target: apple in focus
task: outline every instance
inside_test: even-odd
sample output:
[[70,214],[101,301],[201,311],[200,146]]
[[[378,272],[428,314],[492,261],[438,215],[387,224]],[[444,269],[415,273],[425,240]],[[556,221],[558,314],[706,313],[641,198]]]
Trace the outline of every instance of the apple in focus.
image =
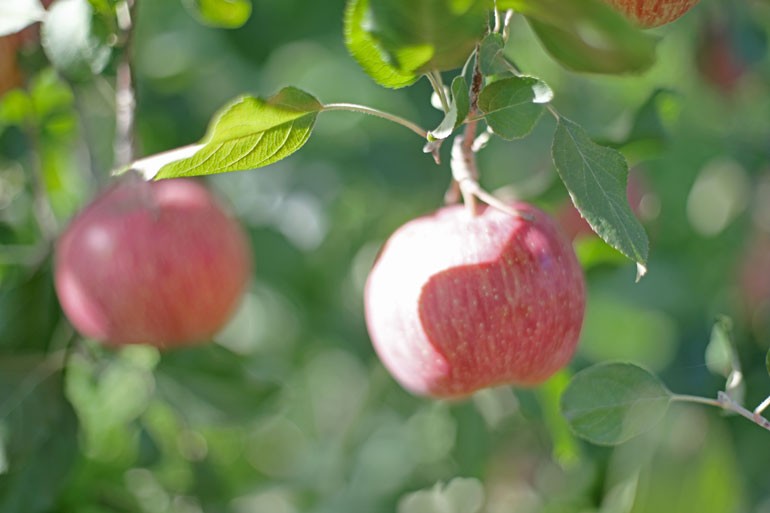
[[225,324],[237,306],[250,277],[252,257],[247,238],[236,220],[229,216],[209,191],[197,181],[182,179],[145,182],[137,177],[122,180],[101,194],[74,219],[59,239],[55,256],[55,286],[63,310],[76,329],[84,335],[115,345],[144,343],[160,347],[173,347],[207,341]]
[[532,386],[541,383],[569,362],[577,346],[585,311],[585,287],[583,273],[570,242],[551,218],[541,211],[525,203],[513,203],[512,207],[534,218],[529,220],[486,206],[474,217],[461,205],[445,207],[431,215],[412,220],[397,230],[385,244],[367,279],[364,300],[368,330],[375,349],[384,365],[401,385],[415,394],[444,398],[460,398],[486,387],[506,384]]
[[618,10],[635,23],[644,28],[651,28],[670,23],[674,21],[683,15],[699,2],[699,0],[605,0],[612,6]]

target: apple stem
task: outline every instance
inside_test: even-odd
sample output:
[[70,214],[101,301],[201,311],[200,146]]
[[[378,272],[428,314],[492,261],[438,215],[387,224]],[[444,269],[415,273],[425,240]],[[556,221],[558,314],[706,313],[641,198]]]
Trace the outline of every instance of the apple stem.
[[476,157],[476,153],[483,147],[483,134],[477,139],[476,132],[479,119],[473,118],[478,111],[478,98],[483,85],[483,76],[481,72],[477,47],[470,94],[470,106],[468,118],[464,131],[461,135],[456,136],[453,142],[450,162],[453,180],[452,184],[445,195],[445,202],[454,203],[458,201],[461,194],[464,203],[471,216],[478,216],[477,199],[496,209],[514,216],[530,221],[534,219],[530,214],[518,211],[497,198],[482,188],[478,181],[479,174]]

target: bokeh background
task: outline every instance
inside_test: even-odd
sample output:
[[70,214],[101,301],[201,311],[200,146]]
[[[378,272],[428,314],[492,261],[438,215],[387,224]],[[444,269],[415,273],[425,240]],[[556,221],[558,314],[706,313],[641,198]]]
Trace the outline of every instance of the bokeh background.
[[[674,392],[715,397],[725,379],[708,371],[704,355],[716,317],[730,315],[746,384],[746,405],[750,410],[770,394],[765,358],[770,342],[770,62],[766,50],[770,18],[770,3],[744,0],[704,0],[688,16],[655,32],[662,37],[655,66],[641,76],[586,76],[565,71],[544,52],[523,20],[515,20],[507,52],[525,72],[541,77],[553,87],[556,107],[600,140],[621,147],[632,165],[629,198],[651,239],[649,275],[636,284],[634,266],[584,230],[549,160],[554,121],[544,116],[533,134],[521,142],[494,141],[479,155],[483,185],[501,194],[522,196],[555,214],[573,237],[588,278],[588,309],[580,348],[570,368],[535,390],[494,389],[455,404],[410,396],[390,378],[373,353],[364,324],[361,289],[381,243],[401,223],[440,206],[451,177],[447,162],[437,167],[414,134],[397,125],[351,113],[322,113],[309,143],[296,155],[263,169],[216,176],[207,180],[249,230],[256,272],[238,314],[212,345],[161,354],[145,346],[112,351],[77,336],[62,316],[52,288],[49,238],[111,177],[114,124],[113,63],[99,76],[60,77],[50,69],[33,35],[0,54],[0,350],[0,511],[6,513],[58,512],[301,513],[770,512],[770,434],[747,420],[705,407],[674,405],[655,431],[615,448],[595,447],[574,438],[558,412],[558,397],[572,373],[595,362],[628,360],[654,371]],[[202,26],[178,0],[139,1],[134,50],[137,87],[137,141],[141,155],[197,142],[215,110],[240,93],[269,95],[286,85],[299,86],[325,102],[358,102],[402,115],[430,129],[442,115],[431,106],[427,80],[399,92],[380,88],[348,57],[342,38],[343,1],[254,0],[251,19],[239,30],[223,30]],[[50,198],[51,215],[35,201],[41,190]]]

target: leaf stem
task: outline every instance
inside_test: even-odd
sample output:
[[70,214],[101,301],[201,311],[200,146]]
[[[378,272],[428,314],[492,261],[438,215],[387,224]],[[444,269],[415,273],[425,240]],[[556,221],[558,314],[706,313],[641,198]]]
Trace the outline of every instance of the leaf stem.
[[322,111],[347,111],[361,113],[374,116],[394,122],[403,126],[409,129],[424,139],[428,139],[428,132],[418,125],[406,119],[396,115],[366,106],[348,103],[334,103],[324,105]]
[[450,110],[450,107],[448,99],[446,96],[446,91],[440,73],[436,71],[431,71],[425,75],[431,84],[433,89],[436,93],[441,103],[443,112],[446,113]]
[[761,415],[759,411],[751,412],[731,398],[728,394],[720,391],[717,399],[708,398],[697,396],[673,394],[671,398],[672,401],[689,402],[713,406],[736,413],[770,432],[770,421]]

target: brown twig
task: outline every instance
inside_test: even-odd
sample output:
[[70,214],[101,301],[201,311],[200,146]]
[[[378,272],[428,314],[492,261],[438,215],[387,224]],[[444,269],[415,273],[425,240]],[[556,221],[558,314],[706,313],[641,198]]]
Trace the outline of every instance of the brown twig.
[[125,0],[117,5],[117,19],[120,32],[119,36],[123,49],[122,57],[118,66],[116,80],[116,129],[114,146],[115,162],[115,167],[121,167],[128,166],[133,160],[135,153],[135,138],[134,133],[136,100],[134,86],[134,76],[131,62],[133,47],[134,22],[137,4],[136,0]]

